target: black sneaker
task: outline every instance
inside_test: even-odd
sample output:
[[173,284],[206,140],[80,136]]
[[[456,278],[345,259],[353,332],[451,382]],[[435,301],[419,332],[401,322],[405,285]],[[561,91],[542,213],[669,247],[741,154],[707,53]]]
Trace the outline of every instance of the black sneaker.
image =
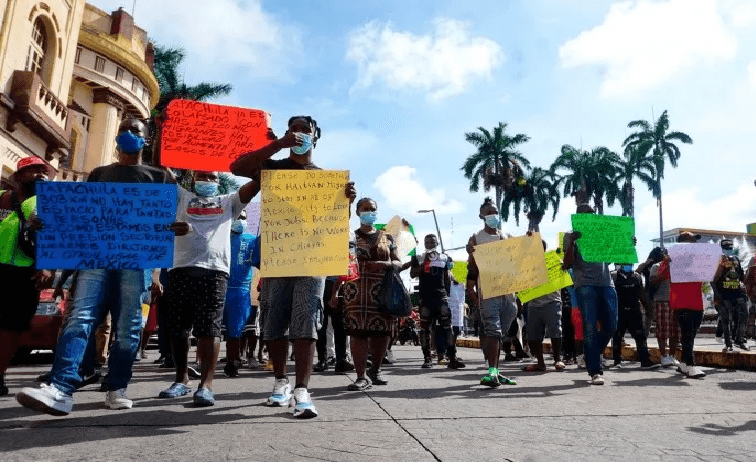
[[175,364],[172,358],[170,357],[166,357],[159,366],[159,368],[166,369],[175,369]]
[[374,385],[387,385],[388,381],[384,379],[381,373],[381,371],[374,372],[369,370],[365,373]]
[[749,347],[745,344],[747,343],[741,341],[741,342],[736,343],[735,346],[744,351],[750,351]]
[[334,372],[339,374],[348,372],[354,370],[354,366],[351,362],[347,360],[343,360],[336,363],[334,367]]
[[75,388],[79,389],[84,387],[88,385],[98,383],[102,378],[102,374],[98,369],[88,374],[83,375],[80,384]]
[[433,362],[431,357],[426,357],[421,367],[424,368],[428,368],[428,369],[433,367]]
[[239,365],[240,365],[238,361],[228,361],[224,367],[224,375],[230,378],[234,378],[239,376]]
[[328,362],[324,360],[319,360],[313,367],[313,371],[316,372],[325,372],[329,367]]
[[328,357],[326,362],[328,365],[329,366],[333,367],[336,365],[337,361],[335,357],[331,356],[329,357]]
[[466,367],[466,365],[456,358],[452,358],[447,365],[447,368],[454,369],[461,369]]
[[187,366],[188,372],[188,376],[193,379],[200,379],[201,377],[200,370],[200,366],[195,362],[191,363],[190,362]]
[[653,361],[649,361],[644,363],[642,361],[641,365],[641,369],[644,370],[652,370],[661,367],[661,365],[657,363],[651,362]]
[[100,390],[101,392],[105,392],[109,391],[109,385],[108,387],[109,377],[109,373],[106,373],[102,378],[100,384]]
[[521,358],[516,357],[510,354],[505,354],[504,360],[502,361],[507,362],[517,362],[521,361]]

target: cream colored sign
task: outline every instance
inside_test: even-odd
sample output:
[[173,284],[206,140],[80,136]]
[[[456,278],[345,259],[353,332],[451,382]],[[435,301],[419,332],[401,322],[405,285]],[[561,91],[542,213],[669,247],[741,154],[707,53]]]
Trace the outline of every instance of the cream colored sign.
[[538,232],[530,236],[516,237],[476,246],[474,254],[475,261],[479,269],[481,295],[483,299],[487,299],[521,291],[548,283],[549,279],[541,237]]
[[345,188],[349,175],[348,171],[304,170],[266,170],[261,173],[261,273],[261,277],[335,276],[346,275],[349,261],[349,202],[345,195]]

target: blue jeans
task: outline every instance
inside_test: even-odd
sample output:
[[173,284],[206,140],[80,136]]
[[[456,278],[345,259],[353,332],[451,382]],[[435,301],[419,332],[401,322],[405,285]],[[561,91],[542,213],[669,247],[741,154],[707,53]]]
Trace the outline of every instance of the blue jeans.
[[[584,335],[584,351],[587,371],[591,375],[602,373],[602,363],[601,358],[617,327],[618,315],[618,303],[616,291],[613,287],[593,286],[583,286],[576,289],[576,295],[582,316]],[[597,329],[597,323],[601,322],[601,330]]]
[[142,270],[98,270],[82,270],[79,275],[72,312],[58,342],[50,377],[51,383],[64,392],[72,394],[80,381],[79,368],[82,362],[89,340],[98,324],[109,308],[116,333],[116,340],[109,357],[109,390],[125,389],[132,375],[132,365],[139,345],[142,318],[140,298],[144,288],[144,276]]

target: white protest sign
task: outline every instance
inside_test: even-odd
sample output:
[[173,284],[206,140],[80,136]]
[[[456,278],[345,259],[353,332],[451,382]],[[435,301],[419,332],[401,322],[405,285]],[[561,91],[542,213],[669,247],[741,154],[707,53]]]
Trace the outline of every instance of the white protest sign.
[[667,250],[671,259],[670,270],[671,282],[675,283],[688,282],[708,282],[712,280],[717,269],[722,255],[722,251],[719,244],[711,243],[688,243],[670,246]]

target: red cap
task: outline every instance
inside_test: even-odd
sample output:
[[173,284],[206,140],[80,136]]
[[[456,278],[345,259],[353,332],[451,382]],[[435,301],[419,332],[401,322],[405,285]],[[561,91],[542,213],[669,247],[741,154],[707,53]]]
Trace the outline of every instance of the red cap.
[[52,167],[39,157],[35,156],[31,156],[20,159],[17,164],[16,173],[17,173],[26,168],[37,165],[42,165],[46,167],[48,171],[48,175],[52,175],[56,172]]

